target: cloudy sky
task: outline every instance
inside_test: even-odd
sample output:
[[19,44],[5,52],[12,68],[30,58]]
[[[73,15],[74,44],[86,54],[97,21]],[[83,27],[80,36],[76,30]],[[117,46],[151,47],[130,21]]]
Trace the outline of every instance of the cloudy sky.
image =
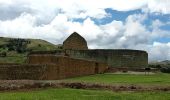
[[88,41],[89,48],[112,49],[133,49],[146,50],[149,54],[149,61],[162,60],[170,60],[170,0],[0,0],[0,37],[30,38],[43,39],[55,44],[62,44],[63,40],[75,31],[82,35]]

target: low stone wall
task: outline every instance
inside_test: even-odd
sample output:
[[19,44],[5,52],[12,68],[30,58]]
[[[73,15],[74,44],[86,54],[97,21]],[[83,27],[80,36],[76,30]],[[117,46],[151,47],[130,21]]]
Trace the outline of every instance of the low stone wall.
[[103,73],[107,71],[108,69],[107,65],[108,66],[106,63],[98,63],[98,72],[96,73]]
[[62,75],[60,75],[64,78],[72,77],[77,76],[89,75],[91,74],[104,73],[107,69],[108,67],[106,63],[102,63],[94,61],[90,61],[81,59],[77,59],[61,56],[57,56],[49,54],[39,55],[38,55],[32,54],[34,55],[29,55],[28,59],[28,63],[31,64],[55,64],[59,66],[60,66],[60,71]]
[[81,60],[71,59],[67,57],[63,57],[59,58],[59,65],[60,65],[62,70],[61,71],[62,76],[68,78],[68,77],[72,77],[86,75],[95,74],[95,69],[94,71],[95,67],[95,63],[93,62]]
[[59,72],[59,66],[53,65],[52,64],[48,65],[31,65],[26,64],[22,65],[1,65],[0,68],[0,79],[4,80],[8,79],[6,80],[24,79],[39,80],[44,80],[57,79],[61,78],[59,76],[58,70]]
[[94,62],[95,61],[88,61],[79,59],[75,59],[67,57],[58,56],[50,55],[33,55],[28,57],[28,64],[19,65],[15,65],[5,64],[0,65],[0,79],[3,80],[11,80],[22,79],[41,80],[51,80],[62,79],[72,77],[88,75],[100,73],[102,73],[107,70],[107,64]]

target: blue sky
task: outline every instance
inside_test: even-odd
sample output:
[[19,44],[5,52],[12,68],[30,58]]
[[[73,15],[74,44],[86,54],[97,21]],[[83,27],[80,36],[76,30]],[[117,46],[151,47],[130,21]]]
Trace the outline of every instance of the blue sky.
[[[140,9],[129,11],[118,11],[114,10],[107,8],[109,9],[105,9],[105,11],[109,14],[111,15],[102,19],[94,19],[95,23],[99,25],[104,24],[110,23],[111,21],[115,20],[125,22],[126,18],[130,15],[137,14],[146,14]],[[161,30],[170,31],[170,23],[167,22],[170,22],[170,14],[161,14],[151,13],[147,13],[148,18],[143,21],[142,24],[146,26],[148,29],[148,30],[152,31],[154,29],[149,27],[151,26],[153,21],[156,20],[158,20],[162,22],[163,23],[167,23],[167,24],[160,26],[160,28]],[[153,41],[156,41],[166,43],[170,42],[170,37],[164,37],[162,38],[158,38]]]
[[0,37],[30,38],[38,39],[42,39],[50,42],[54,44],[61,44],[72,32],[76,31],[86,39],[88,44],[89,48],[94,49],[100,48],[101,49],[133,49],[144,50],[148,52],[149,56],[149,61],[153,61],[170,60],[170,4],[169,0],[108,0],[107,2],[104,0],[41,0],[0,0]]

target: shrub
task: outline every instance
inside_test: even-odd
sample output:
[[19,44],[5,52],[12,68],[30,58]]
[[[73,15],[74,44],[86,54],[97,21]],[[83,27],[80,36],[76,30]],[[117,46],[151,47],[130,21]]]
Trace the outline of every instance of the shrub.
[[7,53],[5,52],[1,52],[0,55],[0,57],[6,57],[7,55]]
[[162,69],[161,67],[161,72],[166,73],[170,73],[170,67],[163,67]]
[[162,66],[158,64],[154,65],[148,65],[149,68],[156,68],[160,69]]
[[125,73],[129,72],[126,70],[121,71],[124,73]]
[[9,51],[13,51],[13,50],[18,52],[19,53],[23,53],[27,51],[27,44],[31,43],[30,42],[30,41],[22,39],[11,39],[7,42],[9,42],[7,45]]

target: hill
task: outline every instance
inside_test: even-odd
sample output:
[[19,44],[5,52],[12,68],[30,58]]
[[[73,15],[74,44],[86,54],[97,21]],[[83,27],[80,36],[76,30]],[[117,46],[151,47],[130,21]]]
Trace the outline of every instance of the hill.
[[36,39],[26,39],[12,38],[8,38],[0,37],[0,63],[24,63],[27,55],[30,51],[45,51],[56,50],[60,48],[58,46],[48,42],[44,40]]
[[150,62],[149,65],[151,67],[159,67],[157,68],[162,67],[170,67],[170,60],[163,60],[165,61],[155,62]]

